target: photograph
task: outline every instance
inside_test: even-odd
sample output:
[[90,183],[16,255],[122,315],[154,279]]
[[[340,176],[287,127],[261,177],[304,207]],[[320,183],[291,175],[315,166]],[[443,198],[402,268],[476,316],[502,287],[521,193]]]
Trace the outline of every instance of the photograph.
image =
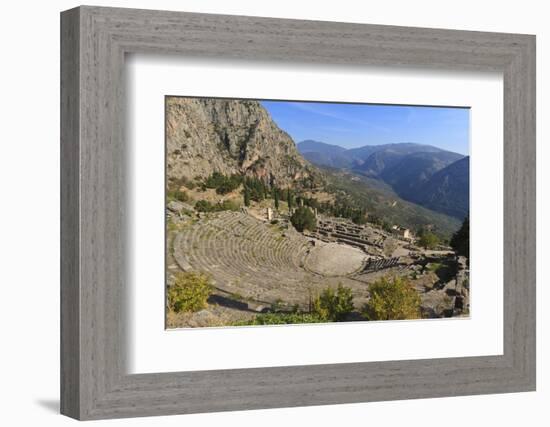
[[325,323],[330,322],[373,321],[468,317],[470,313],[469,252],[469,169],[470,109],[466,107],[426,106],[165,96],[166,309],[166,329],[181,328]]

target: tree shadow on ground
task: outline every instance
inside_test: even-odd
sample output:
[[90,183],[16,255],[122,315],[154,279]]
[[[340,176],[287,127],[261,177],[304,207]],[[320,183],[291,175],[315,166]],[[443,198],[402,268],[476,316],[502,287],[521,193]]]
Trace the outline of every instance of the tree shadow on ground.
[[249,308],[248,303],[224,296],[217,294],[212,294],[208,299],[208,304],[214,304],[233,309],[249,312],[257,312]]

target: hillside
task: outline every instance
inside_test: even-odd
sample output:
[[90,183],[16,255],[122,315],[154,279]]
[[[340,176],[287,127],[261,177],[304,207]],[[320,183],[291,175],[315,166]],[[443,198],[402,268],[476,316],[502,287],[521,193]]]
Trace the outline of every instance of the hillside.
[[424,227],[428,227],[441,236],[448,238],[461,226],[458,219],[403,199],[388,185],[382,181],[360,175],[350,171],[325,168],[328,183],[327,189],[337,195],[337,201],[342,204],[351,203],[367,210],[370,220],[376,218],[390,225],[397,224],[415,230]]
[[287,186],[298,181],[321,179],[316,169],[301,156],[290,136],[280,129],[272,119],[267,111],[257,101],[169,97],[166,104],[167,175],[171,179],[178,179],[184,177],[191,179],[209,177],[214,171],[224,175],[239,174],[263,179],[267,182],[280,186]]
[[466,157],[451,164],[445,168],[437,172],[427,181],[418,195],[417,202],[431,209],[439,211],[458,218],[463,218],[469,214],[469,157]]

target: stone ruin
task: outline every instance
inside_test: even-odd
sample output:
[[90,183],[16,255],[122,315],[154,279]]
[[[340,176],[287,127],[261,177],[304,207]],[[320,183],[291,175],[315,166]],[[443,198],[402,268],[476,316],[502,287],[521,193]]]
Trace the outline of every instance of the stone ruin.
[[367,272],[376,271],[380,270],[394,267],[399,264],[399,257],[394,257],[390,258],[375,259],[371,258],[366,264],[362,272]]
[[[172,243],[173,257],[178,269],[185,271],[196,270],[207,272],[212,278],[218,294],[231,298],[238,294],[240,300],[247,304],[248,310],[260,311],[280,300],[293,304],[304,305],[309,292],[318,292],[328,286],[336,286],[340,283],[352,289],[359,307],[368,300],[368,284],[385,275],[409,275],[421,295],[423,311],[426,317],[447,317],[467,314],[469,310],[469,292],[467,264],[464,258],[458,257],[456,273],[453,277],[438,281],[429,270],[429,262],[436,262],[444,256],[454,257],[447,260],[452,264],[456,258],[451,255],[440,255],[432,260],[422,253],[412,249],[409,255],[388,257],[384,255],[383,248],[391,235],[368,225],[358,225],[346,220],[319,217],[316,231],[302,234],[298,232],[285,220],[281,220],[277,226],[255,219],[243,208],[241,212],[221,212],[186,221],[184,215],[180,218],[187,223],[175,235]],[[312,253],[325,244],[343,244],[360,249],[364,254],[363,266],[352,272],[335,276],[311,267]],[[173,215],[182,206],[174,204],[168,208],[168,214]]]
[[332,219],[319,217],[317,221],[317,227],[315,231],[308,234],[308,236],[330,243],[334,242],[341,243],[360,248],[366,253],[373,256],[383,256],[383,244],[387,237],[386,234],[367,225],[357,225],[350,221],[339,219]]

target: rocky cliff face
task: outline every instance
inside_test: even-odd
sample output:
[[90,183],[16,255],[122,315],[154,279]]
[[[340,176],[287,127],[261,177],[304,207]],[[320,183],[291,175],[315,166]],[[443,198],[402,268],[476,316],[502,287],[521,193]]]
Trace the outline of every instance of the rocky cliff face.
[[167,155],[167,172],[169,178],[186,178],[205,177],[217,172],[227,175],[239,173],[264,179],[279,186],[286,186],[295,181],[300,181],[306,178],[316,179],[318,171],[301,157],[292,139],[275,124],[266,110],[256,101],[171,97],[167,99],[166,119]]

